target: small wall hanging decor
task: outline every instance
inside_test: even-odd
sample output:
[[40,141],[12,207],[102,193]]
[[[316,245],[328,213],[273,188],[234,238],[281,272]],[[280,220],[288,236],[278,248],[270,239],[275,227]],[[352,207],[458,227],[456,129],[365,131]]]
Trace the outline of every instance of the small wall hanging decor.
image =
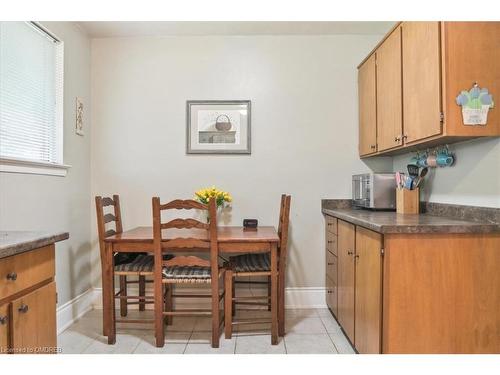
[[246,100],[242,101],[187,101],[187,147],[186,152],[190,154],[251,154],[251,102]]
[[493,99],[487,88],[480,88],[476,82],[473,87],[468,91],[463,91],[457,96],[456,101],[458,105],[462,106],[462,116],[464,125],[486,125],[488,113],[489,109],[494,107]]
[[83,103],[81,99],[82,98],[76,97],[76,123],[75,128],[76,134],[83,136],[84,135],[83,126]]

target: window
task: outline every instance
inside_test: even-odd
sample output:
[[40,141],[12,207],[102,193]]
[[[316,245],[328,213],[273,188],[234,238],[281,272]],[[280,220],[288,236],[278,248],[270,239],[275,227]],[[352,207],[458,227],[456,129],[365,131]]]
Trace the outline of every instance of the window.
[[2,168],[0,171],[19,172],[19,170],[12,170],[12,165],[28,165],[32,168],[41,166],[46,169],[52,166],[61,167],[63,163],[63,43],[37,24],[30,22],[0,22],[0,159]]

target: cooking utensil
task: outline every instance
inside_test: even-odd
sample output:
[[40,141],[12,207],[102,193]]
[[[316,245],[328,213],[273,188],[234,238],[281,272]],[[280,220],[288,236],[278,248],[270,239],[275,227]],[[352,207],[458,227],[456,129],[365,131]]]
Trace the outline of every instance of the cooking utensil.
[[409,174],[409,180],[404,186],[411,190],[413,189],[413,184],[415,180],[419,175],[419,167],[416,165],[412,164],[408,164],[407,167]]
[[428,172],[428,168],[426,167],[421,170],[419,175],[415,183],[415,188],[419,187],[419,186]]

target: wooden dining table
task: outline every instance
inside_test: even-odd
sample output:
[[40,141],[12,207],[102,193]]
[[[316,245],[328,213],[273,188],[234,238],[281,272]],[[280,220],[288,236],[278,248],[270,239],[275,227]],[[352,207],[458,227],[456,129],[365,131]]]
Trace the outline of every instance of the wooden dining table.
[[[224,254],[259,253],[270,252],[271,270],[271,343],[274,345],[278,343],[278,257],[277,250],[279,239],[276,229],[271,226],[262,226],[255,230],[245,230],[240,226],[219,226],[217,232],[219,253]],[[108,344],[114,344],[116,340],[115,303],[114,293],[113,260],[114,253],[121,252],[153,252],[153,232],[152,227],[138,227],[105,238],[105,252],[102,264],[102,278],[103,330],[108,339]],[[163,242],[178,237],[186,237],[202,239],[207,239],[207,230],[193,229],[164,229],[162,233]],[[182,249],[183,254],[190,250]],[[200,251],[195,249],[191,251]]]

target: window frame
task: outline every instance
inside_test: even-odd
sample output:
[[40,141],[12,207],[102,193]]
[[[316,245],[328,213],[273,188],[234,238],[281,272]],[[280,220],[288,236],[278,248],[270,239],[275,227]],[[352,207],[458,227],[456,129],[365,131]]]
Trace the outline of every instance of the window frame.
[[9,173],[36,174],[40,175],[67,176],[67,171],[71,166],[64,163],[64,42],[52,32],[38,22],[30,21],[25,21],[32,27],[45,34],[56,42],[60,51],[57,52],[61,54],[61,61],[55,61],[62,64],[60,75],[61,83],[61,98],[60,102],[56,108],[56,129],[59,139],[57,143],[60,155],[60,162],[51,162],[13,157],[9,157],[0,155],[0,172]]

